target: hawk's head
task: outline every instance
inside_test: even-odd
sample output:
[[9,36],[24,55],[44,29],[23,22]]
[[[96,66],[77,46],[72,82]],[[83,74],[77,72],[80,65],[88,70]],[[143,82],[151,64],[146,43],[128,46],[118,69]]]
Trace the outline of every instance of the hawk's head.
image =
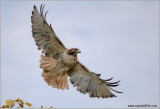
[[78,53],[82,53],[81,52],[79,49],[75,48],[70,48],[72,49],[68,49],[67,52],[69,55],[75,55],[75,57]]

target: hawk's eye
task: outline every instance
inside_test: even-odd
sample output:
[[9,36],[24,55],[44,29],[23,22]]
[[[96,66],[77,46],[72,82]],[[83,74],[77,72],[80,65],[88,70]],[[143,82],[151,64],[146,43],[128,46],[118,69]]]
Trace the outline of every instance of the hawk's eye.
[[72,56],[75,52],[76,51],[71,51],[70,53]]
[[78,49],[75,49],[76,52]]

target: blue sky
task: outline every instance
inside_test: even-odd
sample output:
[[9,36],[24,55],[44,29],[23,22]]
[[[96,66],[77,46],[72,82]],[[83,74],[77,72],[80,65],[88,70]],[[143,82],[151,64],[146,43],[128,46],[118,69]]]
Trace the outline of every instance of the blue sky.
[[[48,107],[52,106],[58,108],[99,108],[97,107],[106,108],[128,108],[128,105],[140,105],[147,104],[159,106],[159,30],[159,6],[158,1],[89,1],[45,1],[33,2],[35,1],[22,2],[18,1],[14,2],[8,1],[2,1],[1,4],[1,100],[1,104],[5,104],[5,100],[10,99],[16,99],[18,96],[24,100],[32,103],[33,107],[38,108],[42,105]],[[31,13],[34,3],[38,9],[41,3],[46,3],[45,10],[49,10],[47,17],[47,21],[51,24],[57,35],[65,45],[67,48],[71,48],[75,47],[80,49],[82,53],[78,57],[80,61],[92,71],[97,73],[101,73],[101,78],[106,79],[114,77],[113,81],[121,80],[120,85],[114,89],[124,92],[123,94],[114,94],[118,97],[106,99],[89,98],[88,94],[84,95],[79,92],[69,82],[69,90],[61,91],[48,86],[41,76],[42,69],[39,68],[39,62],[41,51],[38,51],[31,33]]]

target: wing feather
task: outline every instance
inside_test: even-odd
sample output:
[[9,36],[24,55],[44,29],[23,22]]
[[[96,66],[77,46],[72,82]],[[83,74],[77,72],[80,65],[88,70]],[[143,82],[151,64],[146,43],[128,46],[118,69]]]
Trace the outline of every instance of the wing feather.
[[64,45],[56,35],[54,31],[51,26],[51,25],[49,26],[46,20],[46,16],[47,12],[45,13],[45,17],[43,13],[45,5],[42,4],[40,8],[40,14],[38,11],[36,6],[34,6],[34,8],[32,12],[31,20],[32,24],[32,30],[33,36],[35,40],[36,44],[38,47],[38,49],[43,51],[42,54],[43,52],[46,56],[47,57],[52,57],[54,58],[61,53],[66,50],[66,47]]
[[111,90],[116,92],[118,93],[122,93],[117,91],[116,91],[110,88],[110,86],[118,86],[115,84],[119,82],[120,81],[112,83],[106,82],[106,81],[99,78],[100,75],[89,71],[84,65],[79,62],[74,66],[73,70],[71,70],[69,74],[71,83],[72,83],[74,87],[77,86],[77,90],[84,94],[89,93],[89,96],[92,97],[96,97],[101,98],[99,97],[105,98],[112,97],[116,97],[111,91]]

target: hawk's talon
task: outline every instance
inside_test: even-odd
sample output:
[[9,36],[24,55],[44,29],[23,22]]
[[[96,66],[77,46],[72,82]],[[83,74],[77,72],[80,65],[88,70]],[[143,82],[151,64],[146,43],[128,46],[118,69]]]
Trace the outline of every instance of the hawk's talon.
[[44,70],[48,71],[48,72],[56,66],[58,65],[56,63],[56,65],[50,68],[47,68]]
[[55,67],[50,67],[52,68],[48,68],[45,70],[49,71],[53,68]]

